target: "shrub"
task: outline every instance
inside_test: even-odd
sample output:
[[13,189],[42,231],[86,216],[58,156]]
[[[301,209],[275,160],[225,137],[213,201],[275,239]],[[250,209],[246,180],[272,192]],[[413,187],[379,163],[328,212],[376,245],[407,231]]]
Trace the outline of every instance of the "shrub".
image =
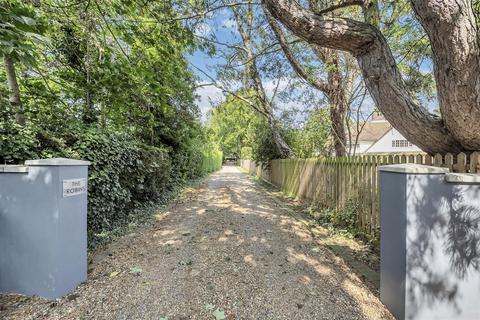
[[5,121],[0,123],[0,164],[9,163],[18,163],[23,160],[37,157],[38,153],[37,151],[39,143],[33,127],[28,126],[24,128],[13,122]]
[[321,223],[325,225],[335,227],[335,228],[355,234],[358,232],[357,218],[359,209],[356,201],[350,200],[342,210],[337,210],[334,208],[325,207],[321,209],[317,212],[311,212],[312,215]]
[[88,232],[90,244],[96,244],[99,239],[109,235],[111,231],[116,232],[129,224],[140,215],[141,208],[158,203],[164,203],[177,188],[189,180],[217,170],[221,167],[223,155],[216,147],[197,141],[174,149],[161,146],[151,146],[142,143],[132,135],[106,128],[91,127],[87,128],[83,127],[68,133],[53,133],[30,124],[23,128],[12,122],[0,121],[0,162],[5,163],[21,163],[28,159],[58,157],[66,157],[86,160],[90,161],[88,187]]
[[277,159],[281,159],[282,157],[274,141],[273,132],[269,127],[258,127],[255,136],[256,140],[252,147],[252,152],[254,161],[257,165],[261,165],[264,169],[268,169],[271,160]]
[[157,202],[157,200],[163,200],[164,194],[169,186],[172,168],[171,159],[168,153],[167,149],[145,145],[141,145],[139,150],[140,154],[140,158],[136,160],[136,165],[133,169],[131,177],[126,183],[129,183],[133,187],[131,191],[134,199],[137,202]]
[[212,149],[207,151],[206,150],[203,154],[202,163],[202,173],[205,174],[219,170],[221,168],[223,160],[223,153],[217,149]]
[[89,171],[89,195],[88,216],[89,238],[95,241],[96,236],[104,232],[109,231],[127,224],[129,220],[129,215],[138,205],[163,201],[166,190],[169,186],[171,173],[171,160],[165,148],[154,147],[141,144],[128,134],[111,131],[104,131],[96,129],[86,131],[79,136],[78,140],[72,148],[77,157],[92,162]]
[[241,159],[244,160],[252,160],[253,158],[253,149],[250,147],[243,147],[241,150]]
[[135,189],[136,177],[132,174],[141,160],[141,152],[139,147],[131,137],[126,134],[111,132],[106,132],[96,129],[91,129],[82,133],[73,147],[78,158],[84,159],[92,162],[89,171],[89,179],[88,190],[89,194],[88,217],[89,236],[111,229],[127,222],[129,205],[132,200],[132,189]]

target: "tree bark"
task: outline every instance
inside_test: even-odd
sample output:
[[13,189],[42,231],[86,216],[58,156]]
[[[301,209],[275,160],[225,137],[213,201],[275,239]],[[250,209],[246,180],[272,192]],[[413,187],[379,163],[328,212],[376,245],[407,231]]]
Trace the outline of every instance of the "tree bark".
[[440,104],[440,110],[447,128],[457,140],[461,142],[464,148],[468,150],[480,150],[480,132],[478,128],[480,124],[480,47],[479,32],[472,6],[472,0],[411,0],[412,6],[419,20],[429,37],[433,52],[434,72]]
[[269,125],[275,145],[280,155],[280,158],[285,159],[290,158],[293,156],[293,152],[289,145],[285,142],[284,138],[281,136],[279,127],[276,120],[272,118],[269,118],[268,121]]
[[[461,140],[457,141],[445,126],[443,120],[430,113],[418,103],[410,94],[405,86],[390,49],[384,37],[378,29],[368,24],[350,19],[338,17],[334,19],[327,19],[301,7],[297,2],[290,0],[263,0],[264,4],[274,17],[279,20],[296,35],[310,43],[320,46],[350,52],[355,56],[362,72],[367,87],[376,104],[387,120],[403,135],[410,141],[428,153],[460,152],[466,150],[473,150],[473,145],[462,145]],[[460,99],[467,99],[467,97],[456,97]],[[477,82],[474,86],[479,86]]]
[[335,136],[334,143],[335,152],[337,156],[346,156],[346,142],[345,114],[347,109],[345,91],[343,85],[343,79],[340,70],[338,55],[334,50],[326,49],[330,51],[327,55],[328,59],[329,60],[324,62],[329,64],[328,81],[330,89],[327,94],[330,104],[330,117],[332,124],[332,129]]
[[9,55],[5,54],[4,57],[4,61],[7,79],[7,82],[9,90],[9,101],[13,109],[14,109],[16,121],[19,125],[24,126],[25,124],[25,119],[23,107],[20,97],[20,91],[17,79],[15,67],[14,63],[12,59]]

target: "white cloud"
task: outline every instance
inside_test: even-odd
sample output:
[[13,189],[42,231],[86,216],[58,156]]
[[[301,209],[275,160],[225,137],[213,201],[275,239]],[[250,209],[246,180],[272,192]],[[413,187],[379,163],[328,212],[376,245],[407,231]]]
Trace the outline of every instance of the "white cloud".
[[194,34],[200,37],[207,37],[212,33],[212,29],[210,25],[206,23],[201,23],[197,25],[194,31]]
[[[263,85],[267,96],[271,97],[274,93],[276,89],[277,90],[277,94],[278,93],[284,90],[288,87],[289,83],[289,79],[283,78],[279,79],[271,79],[267,81],[263,81]],[[277,88],[278,85],[278,89],[275,88]]]
[[[222,90],[212,85],[206,85],[211,82],[203,81],[198,84],[201,85],[205,85],[196,90],[197,97],[196,104],[200,109],[202,116],[202,120],[204,123],[207,119],[207,112],[215,106],[225,101],[226,96]],[[270,100],[273,95],[277,86],[278,81],[280,81],[278,88],[277,94],[286,89],[290,84],[290,79],[286,78],[281,78],[280,80],[274,80],[270,79],[262,82],[267,96]],[[275,99],[275,102],[278,108],[277,112],[281,113],[282,111],[291,110],[297,108],[302,108],[303,101],[297,100],[283,101],[279,99],[278,94]],[[240,87],[240,83],[231,82],[228,86],[229,90],[235,91]],[[296,89],[302,92],[310,87],[305,84],[296,84]]]

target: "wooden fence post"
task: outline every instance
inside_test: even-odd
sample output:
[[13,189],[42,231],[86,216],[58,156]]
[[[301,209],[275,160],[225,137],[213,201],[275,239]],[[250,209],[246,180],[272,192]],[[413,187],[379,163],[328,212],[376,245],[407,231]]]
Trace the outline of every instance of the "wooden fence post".
[[479,152],[475,152],[470,155],[470,173],[480,173],[480,154]]

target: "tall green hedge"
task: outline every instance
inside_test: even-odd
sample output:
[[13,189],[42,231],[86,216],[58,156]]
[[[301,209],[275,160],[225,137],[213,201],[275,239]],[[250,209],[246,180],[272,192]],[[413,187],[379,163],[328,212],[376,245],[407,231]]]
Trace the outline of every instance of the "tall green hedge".
[[170,184],[171,160],[166,149],[157,148],[140,144],[128,134],[115,132],[104,132],[97,130],[89,130],[82,134],[72,148],[76,158],[84,159],[92,162],[89,175],[89,191],[88,224],[91,239],[105,231],[112,230],[128,223],[129,219],[129,213],[138,205],[147,202],[156,202]]
[[223,160],[223,152],[216,149],[212,149],[203,153],[202,166],[202,170],[205,174],[213,172],[218,170],[221,168]]

